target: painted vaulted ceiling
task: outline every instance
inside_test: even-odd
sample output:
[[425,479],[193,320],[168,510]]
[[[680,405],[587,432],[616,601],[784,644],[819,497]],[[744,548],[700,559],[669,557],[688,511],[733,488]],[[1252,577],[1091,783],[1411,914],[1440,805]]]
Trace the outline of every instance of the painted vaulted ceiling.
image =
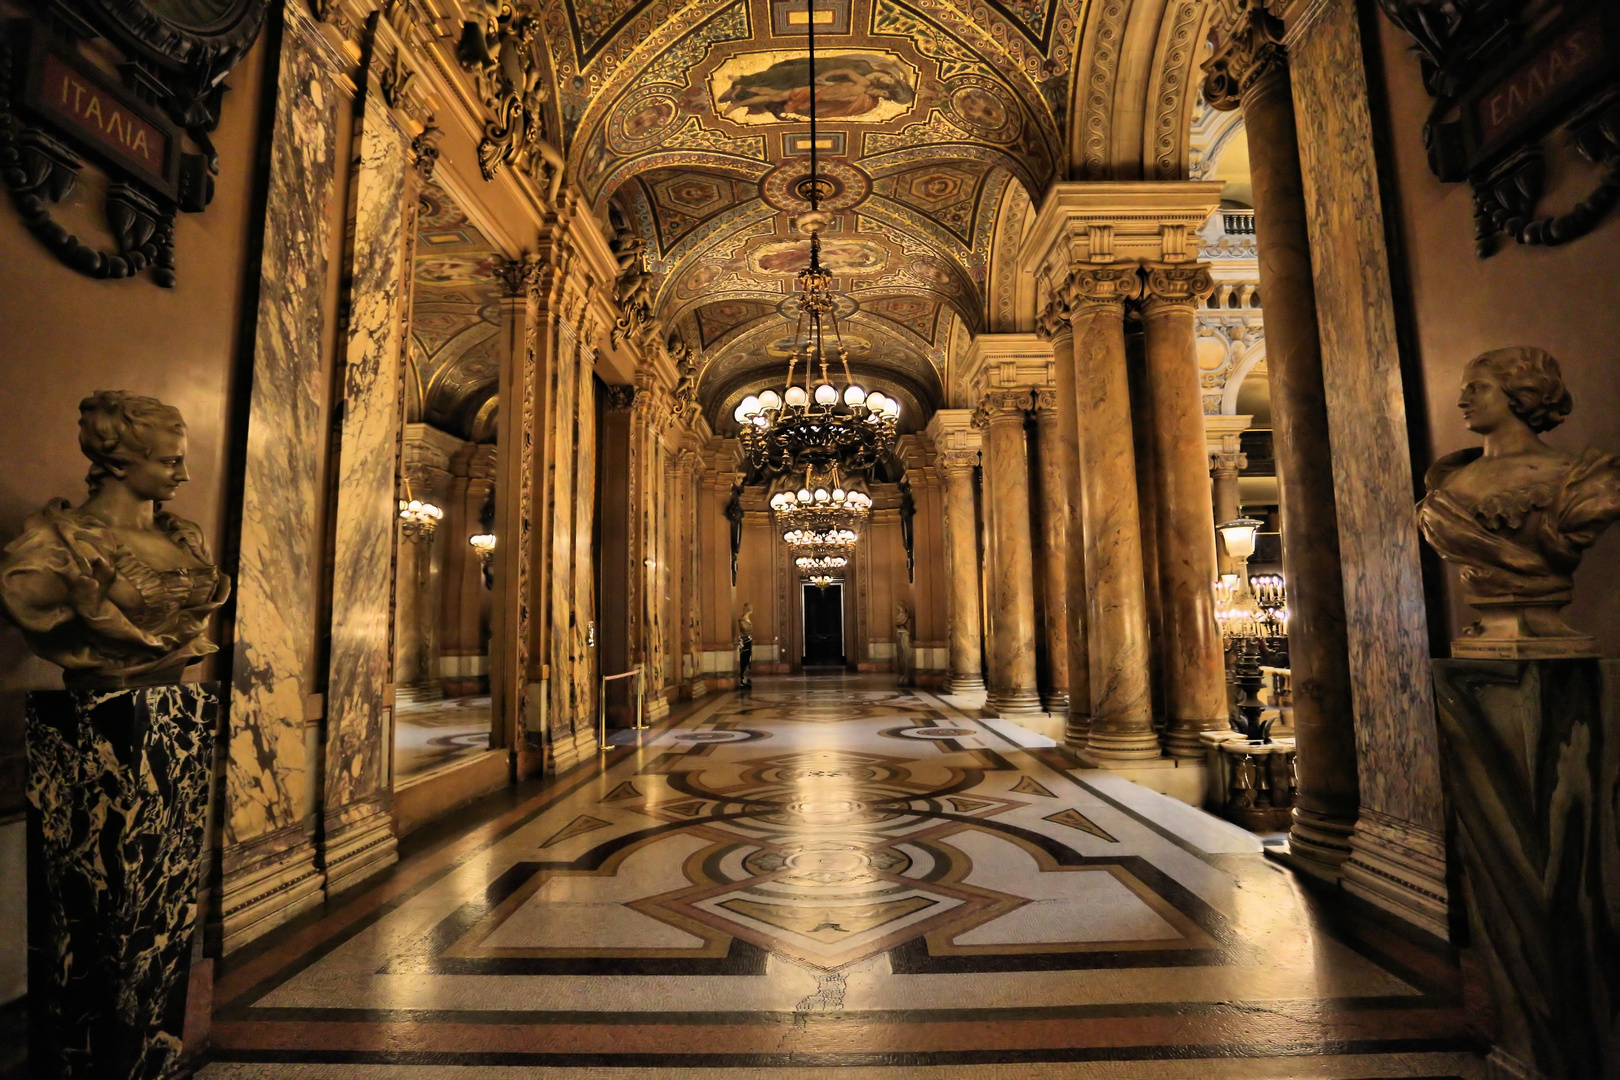
[[422,191],[418,212],[406,408],[408,421],[423,421],[473,442],[494,442],[500,352],[500,292],[492,269],[496,250],[443,189],[429,181]]
[[[954,318],[978,331],[994,309],[989,290],[992,230],[1005,200],[1044,190],[1064,169],[1071,70],[1085,0],[816,0],[818,146],[822,173],[833,185],[823,259],[839,278],[852,362],[872,384],[895,390],[916,423],[940,403],[945,345]],[[792,329],[794,276],[807,260],[805,240],[791,228],[793,215],[809,208],[798,188],[809,168],[807,0],[554,0],[543,15],[572,178],[603,220],[616,211],[645,239],[647,267],[656,275],[657,315],[704,360],[699,393],[713,423],[726,429],[732,401],[780,376]]]

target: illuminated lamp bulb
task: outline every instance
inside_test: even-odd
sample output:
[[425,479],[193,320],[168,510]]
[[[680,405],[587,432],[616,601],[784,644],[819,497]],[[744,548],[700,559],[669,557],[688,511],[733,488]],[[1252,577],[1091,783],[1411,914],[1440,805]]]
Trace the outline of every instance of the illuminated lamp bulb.
[[796,497],[798,502],[802,504],[807,504],[811,502],[813,497],[807,489],[800,489],[797,493]]
[[750,422],[756,426],[762,429],[769,427],[770,422],[767,416],[762,412],[753,416]]
[[842,488],[835,488],[831,494],[832,502],[843,504],[849,496]]
[[846,404],[852,407],[864,405],[867,397],[865,390],[858,385],[852,384],[844,390],[843,399]]
[[829,492],[824,488],[818,488],[814,494],[815,502],[819,504],[826,504],[830,498]]
[[830,406],[837,403],[839,396],[837,390],[831,384],[823,383],[815,388],[814,396],[817,403],[824,406]]
[[742,424],[747,423],[749,419],[745,412],[745,403],[740,403],[734,411],[734,418],[737,423]]
[[743,416],[750,417],[754,415],[759,411],[760,399],[754,395],[749,395],[744,398],[740,404],[740,408]]
[[808,403],[808,394],[802,386],[791,386],[785,391],[785,404],[792,407],[802,407]]
[[873,413],[878,413],[882,411],[885,403],[888,399],[880,392],[873,391],[865,400],[866,407]]
[[778,411],[782,404],[782,397],[773,390],[766,390],[759,395],[759,410],[766,412]]
[[883,409],[884,414],[890,418],[897,418],[900,413],[900,404],[894,399],[886,397]]

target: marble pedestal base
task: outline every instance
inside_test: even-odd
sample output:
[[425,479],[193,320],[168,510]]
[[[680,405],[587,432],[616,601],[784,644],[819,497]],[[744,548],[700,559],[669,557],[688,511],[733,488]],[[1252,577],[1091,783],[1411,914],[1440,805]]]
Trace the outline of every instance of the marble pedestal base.
[[1461,864],[1469,922],[1491,976],[1499,1021],[1492,1060],[1497,1072],[1560,1080],[1611,1075],[1620,1054],[1620,947],[1615,917],[1620,910],[1620,661],[1587,659],[1514,662],[1453,659],[1433,661],[1443,757],[1454,823],[1451,853]]
[[986,708],[998,716],[1004,717],[1027,716],[1044,712],[1039,694],[1032,689],[1017,689],[1004,693],[999,693],[992,688],[987,695]]
[[179,1073],[201,851],[219,710],[216,684],[177,684],[118,690],[35,691],[27,696],[26,736],[29,765],[29,874],[30,1060],[34,1077],[162,1079]]

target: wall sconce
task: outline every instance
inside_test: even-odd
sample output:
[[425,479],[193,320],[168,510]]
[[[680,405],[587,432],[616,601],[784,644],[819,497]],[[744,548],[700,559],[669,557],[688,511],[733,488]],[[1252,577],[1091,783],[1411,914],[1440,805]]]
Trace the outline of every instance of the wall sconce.
[[481,566],[488,568],[496,546],[496,536],[492,533],[473,534],[469,539],[469,543],[478,555]]
[[405,481],[405,498],[399,500],[399,517],[401,521],[401,530],[406,540],[415,543],[431,542],[438,523],[444,516],[443,510],[434,504],[416,499],[411,495],[409,477]]

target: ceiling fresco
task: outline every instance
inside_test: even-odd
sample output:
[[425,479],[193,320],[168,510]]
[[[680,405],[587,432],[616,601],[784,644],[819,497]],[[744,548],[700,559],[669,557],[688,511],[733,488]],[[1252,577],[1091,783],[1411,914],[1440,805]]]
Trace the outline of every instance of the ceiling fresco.
[[[807,259],[805,239],[792,228],[795,215],[809,209],[800,184],[809,174],[809,68],[805,54],[806,0],[553,0],[542,13],[573,180],[604,221],[615,210],[643,240],[659,318],[703,359],[699,397],[712,413],[741,373],[755,372],[761,386],[781,367],[757,342],[789,334],[795,276]],[[823,237],[823,261],[836,276],[851,334],[870,342],[874,369],[894,365],[921,407],[939,383],[946,335],[953,319],[976,331],[988,325],[991,240],[1000,205],[1012,193],[1044,190],[1063,168],[1070,74],[1086,0],[1041,0],[964,3],[942,0],[815,0],[817,153],[831,193],[821,204],[833,218]]]
[[430,182],[424,185],[418,213],[410,346],[411,367],[407,379],[407,419],[427,423],[470,441],[494,441],[493,404],[497,394],[499,367],[500,289],[493,272],[494,248],[443,189]]

